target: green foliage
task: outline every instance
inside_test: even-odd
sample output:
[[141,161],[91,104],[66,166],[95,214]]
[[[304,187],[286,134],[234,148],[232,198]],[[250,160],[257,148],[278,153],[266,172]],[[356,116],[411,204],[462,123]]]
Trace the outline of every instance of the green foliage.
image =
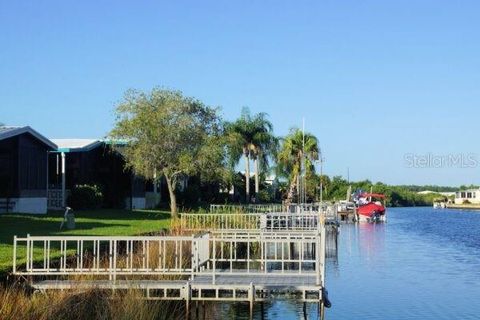
[[313,134],[307,133],[303,134],[303,132],[297,128],[293,128],[287,136],[282,141],[281,148],[278,154],[277,161],[277,174],[280,176],[287,177],[290,183],[289,190],[287,194],[287,198],[290,202],[293,199],[295,191],[298,188],[297,181],[301,173],[302,161],[303,157],[305,160],[305,167],[307,182],[309,177],[313,177],[315,171],[314,162],[319,159],[320,150],[317,138]]
[[[246,172],[246,176],[250,171],[250,160],[258,161],[258,166],[255,166],[255,191],[259,193],[260,179],[260,170],[266,172],[269,168],[269,158],[275,158],[278,147],[278,141],[273,132],[273,125],[267,118],[267,113],[259,113],[252,116],[248,108],[243,108],[240,118],[233,122],[225,122],[226,139],[228,148],[228,163],[231,170],[230,181],[233,185],[233,176],[234,168],[243,156],[245,160]],[[249,195],[246,186],[249,182],[249,177],[247,177],[245,183],[245,196],[247,203],[249,200]]]
[[90,209],[96,209],[100,208],[103,202],[103,195],[101,189],[96,185],[76,185],[71,191],[68,201],[69,206],[75,210]]
[[257,196],[257,202],[262,203],[272,203],[275,201],[274,196],[273,190],[263,189],[261,190],[260,190]]
[[230,164],[235,166],[243,155],[247,155],[252,159],[259,157],[265,170],[268,166],[270,156],[274,157],[277,151],[278,141],[273,132],[273,125],[267,118],[267,113],[259,113],[252,116],[248,108],[243,108],[240,118],[233,122],[226,122],[225,126],[230,154]]
[[[418,192],[427,190],[435,192],[454,192],[458,190],[459,188],[457,187],[444,186],[432,185],[400,185],[401,188],[404,189],[415,192]],[[477,188],[477,187],[472,185],[471,187],[461,186],[460,187],[460,189]]]
[[224,179],[224,161],[225,149],[221,121],[217,109],[206,106],[198,100],[190,97],[185,97],[181,92],[155,88],[149,93],[140,92],[131,90],[127,92],[123,101],[116,107],[116,124],[110,134],[112,138],[125,140],[129,142],[125,150],[125,157],[129,168],[148,179],[152,179],[161,175],[165,177],[169,191],[171,212],[174,216],[177,211],[176,196],[175,192],[178,179],[186,176],[199,175],[203,180]]
[[446,198],[438,193],[420,194],[416,193],[419,191],[435,189],[436,190],[442,190],[443,187],[431,188],[433,186],[395,186],[387,185],[381,182],[373,183],[369,180],[365,180],[356,182],[349,182],[341,177],[339,176],[334,176],[330,181],[326,180],[324,182],[324,199],[329,200],[342,200],[346,199],[348,189],[351,185],[353,192],[360,189],[369,192],[371,188],[373,192],[385,194],[387,206],[395,207],[416,206],[428,206],[432,205],[433,201],[438,198]]

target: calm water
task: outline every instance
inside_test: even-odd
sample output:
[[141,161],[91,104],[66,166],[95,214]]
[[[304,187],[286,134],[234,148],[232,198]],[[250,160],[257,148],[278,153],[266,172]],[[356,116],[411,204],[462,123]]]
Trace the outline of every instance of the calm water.
[[[388,211],[389,220],[387,224],[378,224],[342,225],[338,239],[338,256],[328,259],[326,280],[330,299],[333,305],[326,313],[326,319],[424,319],[480,319],[480,211],[436,210],[429,208],[395,208]],[[279,301],[264,305],[263,316],[259,305],[256,306],[255,319],[296,319],[303,318],[303,304],[290,301]],[[242,304],[234,305],[222,305],[220,313],[224,319],[248,319],[248,307]],[[309,304],[307,311],[309,319],[318,319],[317,307]]]

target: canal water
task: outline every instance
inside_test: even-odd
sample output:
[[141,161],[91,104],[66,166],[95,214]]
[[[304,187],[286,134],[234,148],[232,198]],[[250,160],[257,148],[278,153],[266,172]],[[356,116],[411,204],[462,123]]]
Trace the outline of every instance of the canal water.
[[[408,319],[480,319],[480,211],[476,211],[423,208],[390,208],[388,212],[388,224],[378,224],[342,225],[338,237],[338,255],[331,254],[327,261],[326,284],[333,307],[326,311],[325,319],[393,319],[397,320]],[[255,319],[304,319],[303,303],[291,301],[277,301],[272,303],[267,303],[261,308],[258,303],[255,307]],[[223,319],[248,319],[248,307],[244,304],[226,304],[221,306],[216,315]],[[307,305],[307,319],[319,319],[317,305]]]

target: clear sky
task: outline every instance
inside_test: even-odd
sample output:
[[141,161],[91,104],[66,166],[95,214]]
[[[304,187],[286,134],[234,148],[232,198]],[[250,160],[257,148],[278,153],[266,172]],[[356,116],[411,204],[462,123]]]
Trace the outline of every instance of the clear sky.
[[[448,185],[480,183],[479,123],[480,119],[480,1],[405,0],[297,1],[61,1],[0,1],[0,121],[10,125],[29,125],[51,138],[80,138],[103,137],[112,126],[114,107],[128,88],[147,90],[155,86],[178,89],[213,106],[220,106],[225,119],[237,118],[243,105],[255,112],[263,111],[269,114],[278,135],[285,135],[293,125],[300,126],[305,116],[307,129],[318,136],[324,153],[326,174],[346,175],[349,167],[351,180],[368,178],[398,184],[439,184]],[[415,161],[417,168],[411,168],[412,157],[426,157],[427,164]],[[458,164],[458,158],[476,158],[467,165]],[[438,161],[449,155],[454,157],[440,165]]]

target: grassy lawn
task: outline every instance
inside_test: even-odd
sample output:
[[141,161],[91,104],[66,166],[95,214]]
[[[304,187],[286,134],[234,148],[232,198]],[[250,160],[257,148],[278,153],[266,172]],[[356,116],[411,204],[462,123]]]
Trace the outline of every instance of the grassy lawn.
[[74,211],[76,220],[76,230],[58,230],[63,219],[63,212],[50,212],[45,215],[9,214],[0,214],[0,273],[11,271],[12,264],[13,236],[24,237],[28,234],[33,236],[60,235],[96,235],[100,236],[113,235],[138,235],[161,230],[170,226],[170,213],[166,211],[142,210],[129,211],[127,210],[88,210],[86,211]]

